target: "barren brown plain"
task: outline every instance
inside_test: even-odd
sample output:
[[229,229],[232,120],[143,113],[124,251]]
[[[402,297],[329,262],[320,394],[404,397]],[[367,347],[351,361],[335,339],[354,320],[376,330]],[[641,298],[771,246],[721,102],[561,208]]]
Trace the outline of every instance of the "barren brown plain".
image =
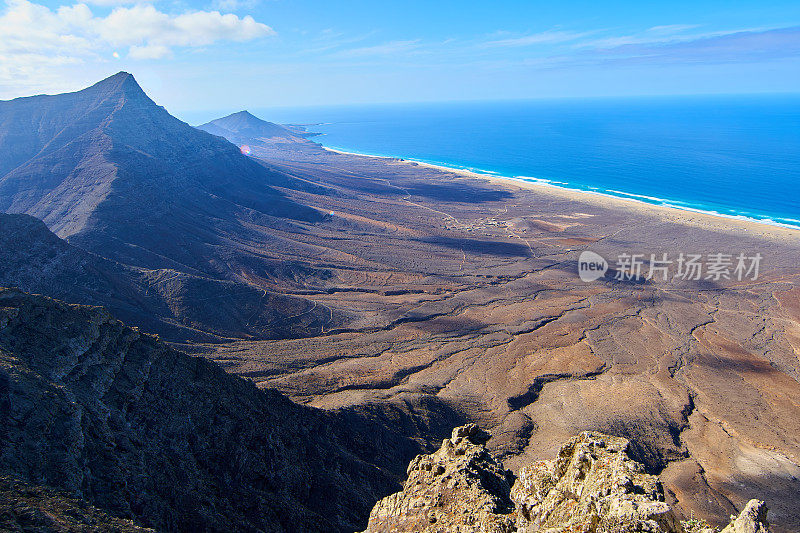
[[[791,230],[443,170],[411,162],[327,152],[312,144],[271,143],[252,139],[253,154],[295,176],[322,186],[328,193],[283,191],[295,201],[333,214],[324,222],[286,231],[265,228],[264,258],[282,261],[299,276],[296,290],[261,279],[255,282],[309,300],[307,312],[328,311],[331,323],[309,338],[183,346],[265,386],[278,389],[299,402],[330,409],[355,404],[394,404],[412,413],[422,431],[433,418],[476,422],[496,436],[489,445],[514,470],[533,460],[552,457],[561,443],[584,429],[631,437],[637,457],[664,480],[668,498],[685,517],[692,513],[720,525],[753,496],[767,501],[777,531],[800,531],[800,232]],[[587,248],[614,262],[620,253],[665,254],[674,261],[680,253],[763,255],[758,279],[614,281],[611,277],[585,284],[577,275],[577,255]],[[326,278],[303,278],[308,271],[326,271]]]

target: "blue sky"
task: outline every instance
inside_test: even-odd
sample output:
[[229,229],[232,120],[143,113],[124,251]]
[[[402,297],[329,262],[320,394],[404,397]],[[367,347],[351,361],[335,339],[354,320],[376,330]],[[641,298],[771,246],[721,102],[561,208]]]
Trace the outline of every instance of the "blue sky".
[[59,0],[0,0],[0,59],[0,98],[75,90],[122,69],[133,73],[152,97],[172,111],[187,116],[220,110],[285,106],[396,102],[676,94],[800,92],[800,1],[543,2],[357,1],[332,2],[287,0],[166,0],[162,1],[94,0],[85,4]]

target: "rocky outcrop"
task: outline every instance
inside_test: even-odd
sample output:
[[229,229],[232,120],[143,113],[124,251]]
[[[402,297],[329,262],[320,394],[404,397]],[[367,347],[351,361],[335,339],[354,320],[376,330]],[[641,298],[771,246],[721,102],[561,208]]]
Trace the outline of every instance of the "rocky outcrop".
[[767,519],[768,508],[764,502],[759,500],[754,499],[747,503],[745,509],[720,533],[768,533],[769,529],[769,523]]
[[[565,443],[554,460],[537,462],[522,469],[517,479],[486,451],[484,445],[490,436],[473,424],[454,429],[452,439],[446,439],[437,453],[415,457],[409,467],[407,480],[402,491],[382,499],[372,510],[366,533],[418,531],[431,533],[457,531],[463,533],[548,532],[620,533],[635,532],[684,533],[712,533],[716,530],[699,521],[682,523],[664,499],[664,491],[658,478],[645,472],[643,465],[630,458],[628,440],[595,432],[584,432]],[[753,500],[722,533],[765,533],[769,531],[766,506],[761,501]]]
[[483,445],[490,436],[473,424],[454,429],[451,439],[444,440],[440,449],[433,454],[417,456],[409,466],[407,480],[402,491],[384,498],[376,504],[370,515],[367,533],[415,531],[429,533],[460,531],[479,531],[489,533],[504,533],[514,531],[513,504],[510,499],[509,494],[514,475],[489,454]]
[[274,391],[259,390],[252,382],[226,373],[216,364],[174,350],[157,339],[123,325],[101,308],[72,305],[10,289],[0,289],[0,473],[21,483],[57,489],[112,516],[162,531],[351,531],[364,528],[371,504],[398,488],[403,466],[421,450],[417,444],[384,425],[380,418],[353,411],[327,412],[297,405]]
[[530,532],[542,530],[570,531],[588,528],[592,531],[682,531],[679,521],[664,500],[663,488],[657,477],[645,473],[643,466],[628,456],[629,442],[625,439],[592,432],[586,432],[569,440],[560,450],[555,460],[539,462],[523,468],[512,492],[512,497],[518,507],[518,525],[520,531]]

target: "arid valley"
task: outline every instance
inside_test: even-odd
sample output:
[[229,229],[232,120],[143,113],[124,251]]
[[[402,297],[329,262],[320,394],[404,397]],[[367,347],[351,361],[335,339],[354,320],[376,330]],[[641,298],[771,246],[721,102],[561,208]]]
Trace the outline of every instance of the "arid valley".
[[[243,112],[200,127],[215,137],[178,121],[148,98],[129,74],[121,73],[79,93],[0,102],[0,244],[0,285],[77,304],[106,307],[111,315],[168,343],[169,347],[110,322],[96,310],[64,311],[67,331],[84,318],[95,328],[62,345],[51,334],[61,318],[46,318],[31,331],[19,316],[57,316],[56,307],[9,293],[1,347],[7,373],[23,344],[52,354],[86,345],[92,355],[122,345],[132,359],[168,352],[178,376],[199,381],[175,393],[180,416],[154,399],[139,406],[190,436],[201,423],[190,396],[195,388],[208,397],[241,388],[242,405],[232,406],[212,438],[232,438],[241,449],[190,451],[196,457],[241,457],[225,476],[233,479],[259,460],[247,454],[258,448],[230,427],[264,426],[271,435],[308,406],[314,423],[298,423],[284,442],[304,441],[263,490],[289,482],[292,462],[320,455],[328,444],[338,477],[323,487],[345,486],[330,531],[364,526],[373,503],[398,489],[415,454],[435,450],[454,428],[472,422],[493,435],[486,448],[516,474],[525,465],[555,456],[564,442],[586,430],[630,439],[630,455],[664,483],[665,498],[680,518],[698,517],[722,527],[754,497],[768,502],[774,532],[800,531],[800,231],[621,200],[405,161],[332,152],[314,142],[314,125],[284,129]],[[36,470],[34,456],[6,442],[2,465],[16,477],[81,493],[95,506],[163,529],[221,528],[200,511],[187,522],[168,510],[185,496],[163,495],[163,503],[135,502],[133,482],[112,501],[95,477],[113,485],[136,469],[126,463],[109,475],[76,443],[96,438],[88,427],[70,428],[83,435],[66,448],[80,475]],[[644,275],[655,257],[760,255],[760,270],[747,276],[679,278],[672,262],[668,275],[632,278],[619,270],[618,257],[640,253]],[[122,372],[104,377],[64,356],[63,370],[47,379],[76,388],[89,379],[117,401],[140,373]],[[607,259],[611,267],[601,279],[585,282],[577,274],[580,253],[589,250]],[[119,450],[135,449],[161,422],[147,421],[138,437],[114,438]],[[158,387],[170,387],[169,367],[152,363]],[[108,416],[109,431],[123,431],[129,407],[119,407],[119,419]],[[228,374],[194,363],[181,352],[218,363]],[[129,463],[157,471],[162,463],[148,463],[133,451]],[[214,485],[214,498],[225,498],[223,486],[203,479],[195,490]],[[349,495],[363,479],[370,479],[369,492]],[[309,497],[299,485],[287,491],[300,502]],[[308,517],[307,530],[325,530],[324,523]],[[251,516],[215,503],[228,516]],[[253,381],[266,397],[229,373]],[[85,410],[104,421],[103,408]],[[260,530],[243,520],[241,530]]]
[[[275,255],[325,272],[324,282],[290,294],[310,300],[309,311],[326,308],[332,321],[309,338],[205,344],[198,352],[264,387],[276,388],[295,400],[327,409],[369,403],[388,403],[411,413],[421,428],[470,420],[493,432],[492,448],[512,467],[552,456],[564,440],[586,429],[631,437],[640,460],[653,472],[659,472],[678,508],[721,524],[755,493],[772,502],[773,522],[794,530],[800,513],[800,317],[798,313],[800,237],[798,232],[555,190],[551,188],[450,173],[404,161],[346,155],[254,138],[248,141],[256,157],[329,188],[327,194],[292,194],[298,202],[335,213],[303,236],[269,235],[307,250],[303,255]],[[654,279],[638,283],[610,279],[584,284],[577,275],[578,253],[588,248],[610,259],[624,253],[661,254],[761,252],[764,270],[757,280],[710,282]]]

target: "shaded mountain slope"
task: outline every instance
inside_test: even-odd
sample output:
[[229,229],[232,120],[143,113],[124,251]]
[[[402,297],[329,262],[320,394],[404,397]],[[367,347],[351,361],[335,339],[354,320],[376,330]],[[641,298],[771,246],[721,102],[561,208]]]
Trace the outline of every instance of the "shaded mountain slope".
[[284,223],[321,221],[322,215],[314,209],[288,199],[276,187],[291,187],[297,180],[244,157],[233,144],[180,122],[147,97],[130,74],[120,73],[79,92],[60,95],[23,98],[0,103],[0,195],[0,211],[26,213],[41,219],[58,235],[106,257],[142,267],[189,269],[215,275],[228,275],[225,240],[230,234],[244,240],[249,232],[241,219],[276,218]]
[[0,293],[0,472],[23,482],[60,488],[116,517],[135,519],[138,524],[160,530],[209,531],[351,531],[365,526],[369,509],[377,499],[396,489],[405,464],[420,448],[416,443],[386,428],[380,417],[360,414],[352,410],[326,412],[294,404],[276,392],[258,390],[252,382],[225,373],[218,365],[176,351],[154,339],[122,325],[101,308],[70,305],[4,288]]
[[0,286],[15,286],[29,292],[39,293],[76,303],[107,306],[116,316],[173,340],[219,341],[223,338],[284,338],[310,335],[330,319],[329,311],[303,299],[274,293],[243,283],[192,275],[169,269],[152,270],[127,266],[101,257],[71,245],[50,232],[42,222],[28,215],[0,214]]
[[158,324],[158,317],[168,313],[168,308],[157,301],[156,295],[148,295],[146,289],[137,282],[138,271],[77,248],[56,236],[39,220],[29,215],[15,214],[0,214],[0,286],[11,286],[76,303],[103,305],[113,308],[118,315],[132,321],[151,331],[182,336],[171,328]]
[[84,501],[71,497],[63,491],[23,483],[7,477],[0,477],[0,531],[20,533],[69,532],[116,533],[154,533],[154,530],[137,526],[133,521],[116,518]]

